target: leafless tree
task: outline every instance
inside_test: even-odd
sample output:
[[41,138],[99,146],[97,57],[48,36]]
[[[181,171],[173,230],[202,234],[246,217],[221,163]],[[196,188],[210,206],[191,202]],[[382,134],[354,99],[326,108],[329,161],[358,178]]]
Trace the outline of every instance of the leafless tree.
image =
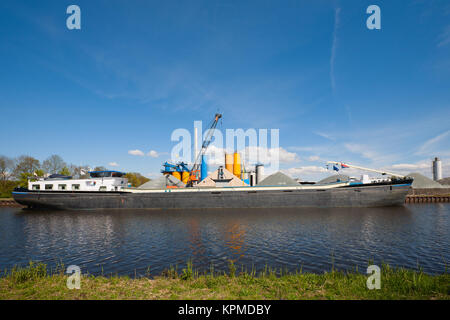
[[49,157],[43,162],[42,168],[47,172],[47,173],[52,174],[60,172],[65,166],[66,168],[66,164],[63,160],[59,155],[53,155]]
[[0,155],[0,181],[6,181],[12,174],[12,172],[14,168],[14,162],[11,158],[4,156]]
[[16,159],[16,164],[13,171],[13,175],[17,178],[20,179],[22,174],[24,174],[33,175],[36,171],[40,169],[40,161],[30,156],[27,156],[23,155]]
[[88,173],[90,170],[88,165],[78,166],[72,164],[69,166],[69,170],[71,173],[71,175],[75,177],[75,176],[79,177],[84,178],[88,177]]

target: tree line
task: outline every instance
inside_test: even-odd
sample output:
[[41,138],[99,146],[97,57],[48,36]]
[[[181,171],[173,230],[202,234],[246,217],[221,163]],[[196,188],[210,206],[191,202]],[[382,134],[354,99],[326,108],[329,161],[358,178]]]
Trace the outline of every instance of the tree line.
[[[78,165],[68,164],[58,155],[51,155],[41,163],[38,159],[27,155],[23,155],[16,158],[11,158],[0,155],[0,197],[10,197],[13,189],[19,186],[24,187],[28,187],[28,180],[43,178],[53,174],[59,174],[69,176],[76,178],[89,178],[88,173],[91,169],[89,165],[76,166]],[[138,173],[127,173],[126,176],[131,184],[136,187],[150,180]],[[107,170],[104,166],[96,166],[92,171],[103,171]]]

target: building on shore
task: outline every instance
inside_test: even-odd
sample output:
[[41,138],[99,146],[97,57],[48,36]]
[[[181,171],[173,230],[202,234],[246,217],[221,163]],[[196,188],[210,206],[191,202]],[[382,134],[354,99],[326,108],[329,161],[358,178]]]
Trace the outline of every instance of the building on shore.
[[441,160],[437,157],[435,157],[432,164],[433,176],[433,180],[436,181],[442,179],[442,165]]

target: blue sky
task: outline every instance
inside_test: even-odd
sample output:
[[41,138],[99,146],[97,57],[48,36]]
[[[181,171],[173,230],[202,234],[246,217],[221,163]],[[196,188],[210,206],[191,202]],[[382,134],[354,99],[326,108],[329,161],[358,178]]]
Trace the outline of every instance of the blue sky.
[[[147,175],[156,175],[175,143],[170,141],[171,132],[179,127],[192,130],[194,119],[208,123],[218,109],[224,116],[219,128],[280,128],[281,164],[286,173],[306,179],[315,179],[327,175],[323,170],[323,160],[345,161],[374,168],[387,168],[406,173],[415,170],[431,176],[431,157],[442,157],[445,175],[450,175],[450,3],[446,1],[212,1],[34,1],[2,0],[0,5],[0,106],[2,121],[0,128],[0,154],[12,157],[27,154],[42,160],[52,154],[60,154],[68,163],[98,165],[128,171],[137,171]],[[81,8],[81,30],[68,30],[66,8],[75,3]],[[368,30],[366,8],[373,3],[381,8],[381,30]],[[129,150],[154,151],[153,156],[132,156]]]

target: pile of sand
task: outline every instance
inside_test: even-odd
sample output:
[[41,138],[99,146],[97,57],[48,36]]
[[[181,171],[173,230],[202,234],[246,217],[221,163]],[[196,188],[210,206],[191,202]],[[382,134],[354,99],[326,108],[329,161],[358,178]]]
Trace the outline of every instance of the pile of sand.
[[444,178],[437,181],[438,182],[442,185],[446,187],[450,187],[450,177],[446,177],[448,178]]
[[273,173],[275,174],[270,175],[257,184],[257,186],[299,186],[299,183],[283,173],[278,171],[279,172]]
[[434,188],[443,188],[443,186],[439,183],[419,173],[411,173],[406,176],[414,178],[413,182],[412,187],[417,189]]
[[330,176],[319,181],[317,184],[325,184],[339,182],[345,182],[349,181],[350,177],[346,175],[340,174],[336,174],[331,176]]
[[181,188],[186,186],[185,185],[184,183],[173,176],[171,175],[165,175],[167,176],[162,176],[153,180],[147,182],[138,187],[138,189],[165,189],[167,185],[168,186],[176,186]]
[[161,189],[166,187],[166,178],[163,176],[160,177],[156,179],[152,180],[151,180],[145,183],[138,187],[138,189]]

